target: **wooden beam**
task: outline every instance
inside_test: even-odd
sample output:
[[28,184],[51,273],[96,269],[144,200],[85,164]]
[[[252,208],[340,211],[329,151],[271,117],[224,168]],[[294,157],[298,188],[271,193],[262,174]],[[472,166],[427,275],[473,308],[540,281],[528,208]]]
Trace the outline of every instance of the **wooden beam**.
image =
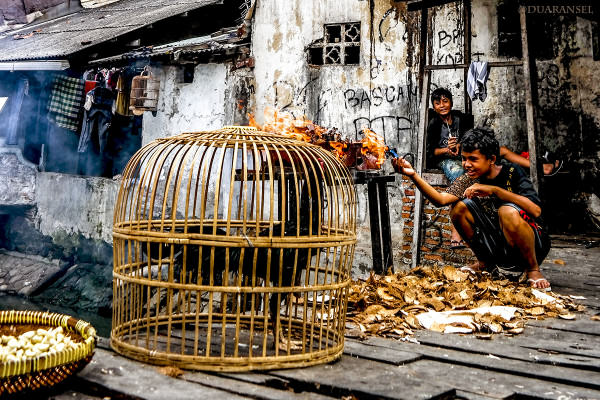
[[440,6],[450,3],[454,3],[458,0],[423,0],[421,1],[414,1],[410,3],[409,2],[407,7],[408,11],[415,11],[433,7]]
[[420,24],[420,32],[419,55],[419,66],[418,75],[419,93],[423,93],[423,79],[425,71],[427,64],[427,51],[428,29],[428,9],[424,7],[421,11]]
[[[426,65],[424,68],[425,71],[430,71],[450,69],[467,69],[471,64],[462,63],[460,64],[448,64],[430,65]],[[523,64],[522,60],[515,60],[511,61],[492,61],[488,62],[488,67],[505,67],[522,66]]]
[[462,64],[449,64],[429,65],[425,66],[425,70],[428,71],[438,70],[451,69],[464,69],[469,67],[469,65],[464,63],[460,63]]
[[464,70],[463,90],[464,92],[464,112],[467,114],[472,114],[472,103],[467,91],[468,66],[470,65],[471,61],[471,0],[463,0],[463,39],[464,48],[463,52],[464,64],[468,65]]
[[525,79],[526,122],[527,128],[529,157],[530,161],[530,176],[534,187],[539,195],[540,191],[540,183],[539,176],[541,176],[537,160],[538,148],[536,121],[536,110],[534,104],[534,95],[533,90],[537,90],[537,85],[533,86],[536,81],[533,72],[535,68],[530,57],[528,44],[527,27],[525,6],[520,6],[520,14],[521,34],[523,61],[523,75]]
[[[428,104],[430,89],[431,71],[428,71],[424,76],[421,95],[419,126],[417,140],[418,145],[417,154],[414,167],[419,175],[424,170],[426,155],[426,137],[428,121],[427,115],[428,111]],[[411,268],[418,266],[420,255],[420,245],[421,229],[422,211],[424,199],[421,191],[417,189],[415,192],[415,200],[413,216],[413,235],[411,247]]]

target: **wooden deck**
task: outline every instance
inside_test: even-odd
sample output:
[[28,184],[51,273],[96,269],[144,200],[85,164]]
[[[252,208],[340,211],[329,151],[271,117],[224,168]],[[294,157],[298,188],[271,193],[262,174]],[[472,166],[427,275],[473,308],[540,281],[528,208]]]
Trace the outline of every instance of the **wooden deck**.
[[[272,371],[265,373],[211,373],[187,372],[178,378],[172,378],[159,373],[157,367],[142,364],[122,357],[109,350],[107,341],[102,339],[93,361],[75,379],[51,395],[57,399],[135,398],[152,399],[231,399],[240,398],[281,399],[372,398],[401,399],[463,398],[468,399],[600,399],[600,321],[590,320],[591,316],[600,313],[600,247],[585,248],[582,242],[555,241],[553,249],[542,267],[556,292],[587,297],[580,301],[587,306],[587,311],[575,320],[549,320],[529,322],[523,334],[512,337],[497,335],[491,340],[483,340],[467,335],[445,335],[428,331],[418,331],[415,342],[373,338],[362,342],[347,337],[344,356],[338,362],[309,368]],[[564,260],[564,266],[553,261]]]

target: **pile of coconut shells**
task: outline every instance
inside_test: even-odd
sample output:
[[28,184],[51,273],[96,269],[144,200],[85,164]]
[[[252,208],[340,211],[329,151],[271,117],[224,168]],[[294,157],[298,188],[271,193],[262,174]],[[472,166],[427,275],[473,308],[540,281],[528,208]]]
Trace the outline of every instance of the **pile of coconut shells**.
[[507,279],[493,279],[489,273],[473,274],[449,266],[442,268],[417,267],[409,272],[390,274],[384,276],[372,275],[365,281],[354,281],[350,289],[348,318],[349,322],[356,324],[361,336],[405,337],[413,335],[415,330],[424,329],[447,333],[471,333],[481,337],[497,334],[514,335],[522,333],[527,320],[550,318],[576,319],[575,312],[584,312],[584,306],[576,303],[572,297],[559,295],[552,292],[544,292]]

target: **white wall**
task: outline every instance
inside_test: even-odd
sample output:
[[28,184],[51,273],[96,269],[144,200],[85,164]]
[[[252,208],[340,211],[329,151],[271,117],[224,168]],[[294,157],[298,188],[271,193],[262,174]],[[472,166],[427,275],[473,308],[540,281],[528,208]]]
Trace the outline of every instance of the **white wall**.
[[152,69],[154,76],[161,80],[158,109],[155,117],[150,111],[144,113],[143,124],[143,146],[155,139],[177,135],[186,132],[216,129],[226,125],[224,106],[225,101],[227,66],[224,64],[202,64],[195,67],[193,83],[183,83],[182,74],[182,67],[172,66],[156,67]]
[[102,240],[108,243],[112,243],[112,229],[113,213],[119,182],[104,178],[85,177],[65,174],[40,172],[37,176],[36,193],[37,211],[36,222],[39,226],[39,230],[45,235],[53,237],[60,235],[81,235],[88,239]]

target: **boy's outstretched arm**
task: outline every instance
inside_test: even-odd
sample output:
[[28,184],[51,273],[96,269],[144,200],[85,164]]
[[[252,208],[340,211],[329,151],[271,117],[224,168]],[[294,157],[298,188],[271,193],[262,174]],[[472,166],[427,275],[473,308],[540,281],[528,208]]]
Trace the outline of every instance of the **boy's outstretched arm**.
[[458,201],[459,198],[451,194],[444,192],[439,192],[422,178],[416,172],[409,162],[400,157],[392,159],[392,164],[396,172],[404,175],[410,178],[427,199],[437,206],[442,206],[452,204]]

